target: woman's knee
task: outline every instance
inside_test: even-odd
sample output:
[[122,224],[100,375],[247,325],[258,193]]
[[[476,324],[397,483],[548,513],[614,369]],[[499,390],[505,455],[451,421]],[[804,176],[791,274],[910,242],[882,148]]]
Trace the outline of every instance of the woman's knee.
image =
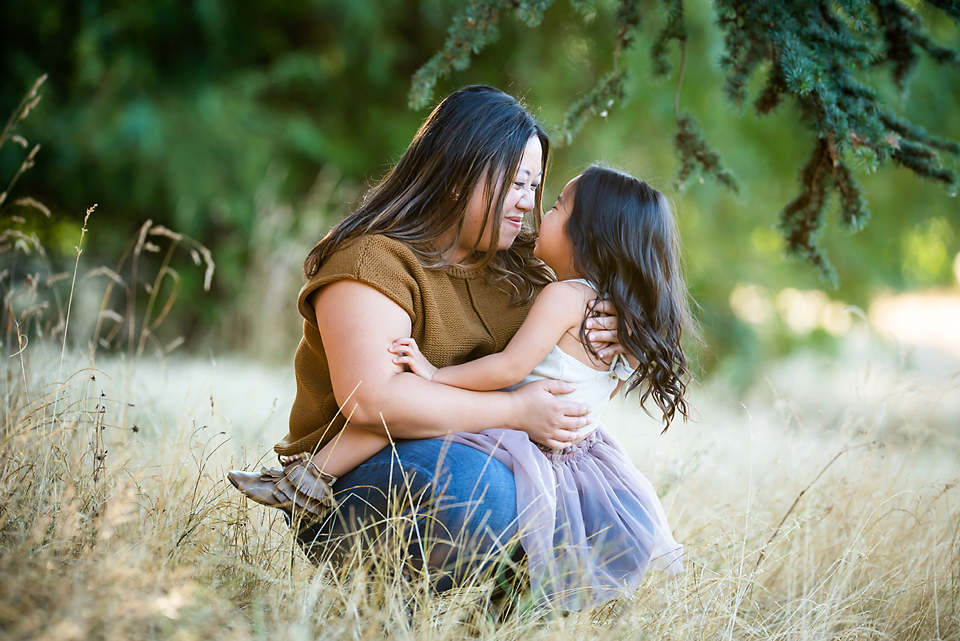
[[448,548],[441,557],[461,556],[466,549],[486,555],[507,544],[517,532],[516,488],[512,472],[502,463],[471,447],[439,440],[401,441],[384,450],[338,480],[335,489],[340,505],[338,514],[321,525],[316,524],[301,530],[298,539],[305,549],[332,548],[339,550],[360,532],[370,533],[389,524],[391,516],[401,516],[402,523],[416,523],[417,548],[430,544]]
[[516,485],[512,472],[502,463],[480,451],[465,445],[444,443],[448,449],[439,469],[436,481],[441,495],[441,507],[448,513],[444,519],[448,526],[457,527],[482,539],[503,543],[515,534],[517,527]]

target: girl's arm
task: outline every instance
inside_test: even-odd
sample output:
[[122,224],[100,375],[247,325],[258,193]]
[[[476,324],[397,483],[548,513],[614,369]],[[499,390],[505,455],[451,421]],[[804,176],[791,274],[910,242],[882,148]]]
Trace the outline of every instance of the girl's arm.
[[437,369],[431,366],[422,355],[412,339],[402,339],[394,344],[391,351],[400,355],[393,359],[395,363],[409,366],[414,373],[434,382],[470,390],[485,391],[501,389],[518,383],[534,369],[558,343],[566,331],[579,328],[582,322],[587,301],[582,288],[568,283],[556,282],[546,286],[539,295],[525,321],[503,351],[462,364]]
[[388,431],[395,438],[430,438],[456,432],[477,432],[494,427],[523,430],[535,442],[558,449],[581,439],[576,430],[586,425],[590,409],[586,404],[560,400],[553,395],[572,392],[573,385],[556,381],[540,381],[526,385],[512,392],[472,392],[426,381],[393,362],[389,349],[395,340],[411,336],[411,320],[399,305],[374,288],[357,281],[343,280],[326,285],[313,295],[312,301],[329,367],[335,397],[344,415],[350,418],[351,424],[382,435]]
[[349,422],[338,434],[312,457],[312,462],[325,473],[338,478],[373,456],[382,449],[390,444],[390,439],[385,435],[365,430]]

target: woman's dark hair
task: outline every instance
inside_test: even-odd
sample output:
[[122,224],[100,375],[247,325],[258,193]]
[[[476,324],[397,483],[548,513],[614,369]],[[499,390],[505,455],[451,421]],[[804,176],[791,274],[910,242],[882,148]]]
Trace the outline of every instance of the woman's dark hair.
[[[673,212],[665,196],[643,181],[613,169],[591,166],[575,180],[574,201],[564,230],[574,249],[573,266],[577,272],[596,286],[600,298],[611,300],[618,313],[618,339],[626,352],[641,362],[627,383],[627,393],[639,387],[641,407],[650,396],[662,412],[666,430],[678,410],[687,419],[690,411],[685,396],[690,371],[680,343],[685,330],[693,332],[687,289],[680,270],[679,239]],[[597,357],[596,351],[586,339],[585,325],[580,330],[581,341]]]
[[[486,86],[469,86],[450,94],[429,115],[398,162],[365,196],[359,208],[334,227],[310,252],[304,264],[304,273],[308,279],[315,275],[327,257],[349,242],[363,235],[381,234],[402,242],[415,252],[425,268],[440,269],[448,265],[443,260],[444,253],[456,245],[462,232],[467,205],[475,189],[483,189],[485,205],[484,227],[492,215],[492,235],[490,248],[482,252],[477,249],[465,261],[465,267],[490,267],[491,279],[511,295],[514,302],[531,300],[539,286],[551,280],[549,271],[532,255],[535,233],[525,227],[509,250],[497,251],[503,206],[508,190],[504,184],[495,203],[496,186],[513,180],[530,137],[538,137],[542,146],[542,162],[545,170],[548,158],[549,141],[543,129],[518,101],[500,90]],[[541,193],[538,189],[533,211],[540,212]]]

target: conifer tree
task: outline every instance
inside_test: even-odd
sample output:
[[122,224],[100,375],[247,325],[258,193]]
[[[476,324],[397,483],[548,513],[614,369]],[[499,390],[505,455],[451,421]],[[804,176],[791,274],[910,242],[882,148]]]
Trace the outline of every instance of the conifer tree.
[[[942,154],[960,155],[960,144],[931,135],[924,128],[897,115],[864,80],[864,75],[877,68],[887,70],[904,93],[922,54],[956,72],[960,67],[960,53],[931,41],[919,14],[901,0],[715,0],[716,22],[724,37],[724,52],[720,63],[725,75],[725,94],[738,107],[748,100],[746,88],[752,75],[766,73],[762,89],[752,104],[757,114],[768,114],[786,101],[793,101],[811,138],[811,153],[799,171],[799,193],[781,209],[779,223],[789,253],[810,260],[828,279],[834,279],[832,268],[817,242],[830,194],[838,195],[842,225],[852,231],[860,230],[870,215],[851,166],[871,171],[890,161],[957,192],[958,175],[943,159]],[[585,96],[570,106],[561,126],[558,143],[569,144],[592,115],[603,114],[624,97],[627,72],[620,63],[620,53],[635,44],[644,22],[657,22],[650,50],[654,76],[672,75],[668,53],[674,42],[681,52],[673,107],[677,126],[674,143],[680,159],[679,187],[695,174],[711,177],[735,191],[737,183],[707,142],[695,119],[680,109],[680,93],[686,61],[687,33],[684,20],[684,0],[620,0],[617,10],[612,69]],[[437,80],[468,67],[472,56],[496,39],[499,22],[510,15],[535,29],[553,0],[471,0],[452,22],[446,44],[414,75],[410,97],[411,107],[422,107],[429,103]],[[960,21],[960,0],[927,0],[956,22]],[[581,14],[597,9],[590,0],[569,0]]]

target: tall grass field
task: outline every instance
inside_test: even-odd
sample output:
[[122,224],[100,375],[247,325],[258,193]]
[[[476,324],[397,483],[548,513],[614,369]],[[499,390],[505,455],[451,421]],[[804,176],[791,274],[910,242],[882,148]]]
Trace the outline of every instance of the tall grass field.
[[834,358],[800,357],[770,368],[766,379],[742,396],[714,382],[693,389],[696,421],[674,424],[666,434],[628,400],[613,403],[603,418],[660,492],[676,537],[685,545],[685,571],[674,578],[651,571],[636,592],[590,611],[568,614],[516,608],[494,612],[489,599],[491,583],[481,577],[459,590],[431,596],[421,576],[399,573],[399,558],[359,559],[345,567],[312,566],[301,553],[279,513],[247,501],[224,479],[227,469],[275,462],[269,447],[283,435],[294,386],[291,367],[276,369],[241,360],[99,357],[92,366],[89,352],[75,353],[50,344],[32,344],[2,361],[3,418],[0,457],[0,636],[7,639],[393,639],[960,639],[960,446],[960,390],[957,376],[903,369],[895,356],[851,339],[844,353]]

